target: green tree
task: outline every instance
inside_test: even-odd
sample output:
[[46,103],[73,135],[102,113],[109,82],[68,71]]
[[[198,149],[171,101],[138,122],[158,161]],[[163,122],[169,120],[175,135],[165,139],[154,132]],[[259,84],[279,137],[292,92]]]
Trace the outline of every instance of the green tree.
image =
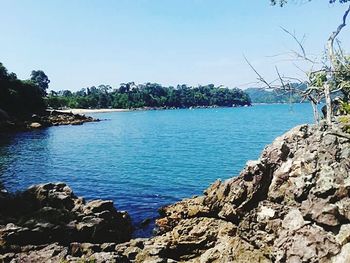
[[20,118],[24,118],[28,117],[31,113],[40,113],[44,111],[46,106],[43,99],[43,95],[42,91],[33,81],[29,80],[19,80],[15,73],[9,73],[4,65],[0,62],[0,109],[6,111],[9,115],[14,116]]
[[48,89],[50,81],[48,77],[44,72],[45,71],[39,70],[34,70],[31,72],[31,76],[30,80],[39,87],[43,94],[46,95],[46,90]]

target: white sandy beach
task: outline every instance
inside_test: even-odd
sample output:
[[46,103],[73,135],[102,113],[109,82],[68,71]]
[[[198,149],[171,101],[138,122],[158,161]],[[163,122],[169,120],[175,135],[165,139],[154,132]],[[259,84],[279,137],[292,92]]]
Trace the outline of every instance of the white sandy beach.
[[65,113],[81,114],[98,113],[118,112],[122,112],[129,111],[129,109],[68,109],[64,110],[57,110],[57,111]]

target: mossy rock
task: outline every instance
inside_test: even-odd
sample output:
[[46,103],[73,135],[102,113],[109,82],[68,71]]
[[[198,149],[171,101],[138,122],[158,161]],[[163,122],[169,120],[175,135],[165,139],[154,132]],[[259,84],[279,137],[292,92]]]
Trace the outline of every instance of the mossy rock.
[[343,124],[350,124],[350,116],[348,115],[343,115],[345,116],[340,116],[339,118],[339,122]]
[[348,133],[350,134],[350,115],[342,115],[344,116],[339,116],[338,120],[341,125],[340,126],[343,132]]

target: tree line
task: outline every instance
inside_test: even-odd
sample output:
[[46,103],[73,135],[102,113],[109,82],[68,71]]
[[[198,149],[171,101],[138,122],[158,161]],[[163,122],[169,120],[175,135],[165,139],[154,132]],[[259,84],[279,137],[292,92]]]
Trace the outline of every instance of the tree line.
[[23,80],[19,79],[15,73],[9,72],[4,65],[0,62],[0,115],[4,115],[4,112],[11,116],[19,118],[26,118],[34,113],[40,114],[44,112],[48,107],[56,109],[65,108],[120,108],[124,109],[141,108],[175,108],[204,107],[216,106],[221,107],[229,107],[251,105],[251,99],[247,93],[237,88],[230,89],[223,87],[216,87],[212,84],[194,87],[186,85],[181,85],[166,87],[156,83],[136,84],[132,82],[120,84],[118,88],[113,88],[108,85],[102,85],[85,88],[75,92],[67,90],[47,92],[50,81],[47,75],[41,70],[33,70],[29,79]]
[[117,108],[126,109],[152,107],[153,108],[175,108],[204,107],[216,106],[223,107],[229,107],[251,105],[251,101],[249,95],[243,91],[237,88],[232,89],[221,87],[216,87],[212,84],[194,87],[185,85],[181,85],[166,87],[156,83],[136,84],[133,81],[128,83],[122,83],[119,87],[114,89],[108,85],[101,85],[97,87],[94,86],[74,92],[67,90],[63,90],[58,92],[52,91],[46,98],[47,105],[52,108]]

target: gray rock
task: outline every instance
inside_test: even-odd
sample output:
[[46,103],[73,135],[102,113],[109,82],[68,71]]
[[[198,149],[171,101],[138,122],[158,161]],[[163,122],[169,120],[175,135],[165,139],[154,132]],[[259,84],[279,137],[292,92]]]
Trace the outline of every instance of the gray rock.
[[29,127],[33,129],[37,129],[42,127],[42,125],[41,124],[37,122],[34,122],[30,124]]
[[[126,212],[118,212],[111,201],[92,201],[86,204],[84,200],[75,196],[71,189],[65,183],[49,183],[30,187],[29,189],[17,195],[13,196],[9,195],[0,208],[0,213],[1,217],[4,222],[12,222],[0,227],[0,252],[11,252],[14,246],[37,245],[43,245],[56,242],[63,244],[76,241],[82,242],[86,241],[98,243],[103,243],[110,242],[119,243],[129,241],[131,237],[131,221]],[[87,216],[85,211],[89,211]]]

